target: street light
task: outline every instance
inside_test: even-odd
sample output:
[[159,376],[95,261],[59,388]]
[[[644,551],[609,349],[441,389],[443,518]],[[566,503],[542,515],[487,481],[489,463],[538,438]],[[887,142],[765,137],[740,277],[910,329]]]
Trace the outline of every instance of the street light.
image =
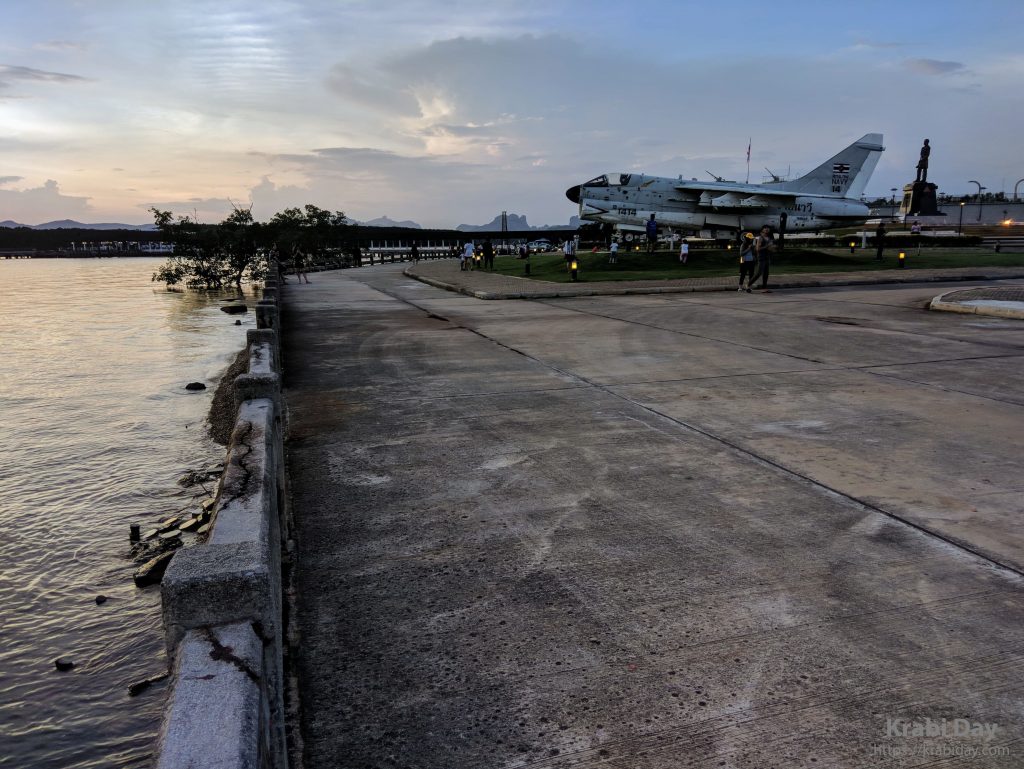
[[983,203],[982,192],[988,188],[983,186],[978,181],[970,179],[968,183],[972,183],[978,185],[978,200],[979,208],[977,221],[981,223],[982,215],[982,209]]
[[962,226],[963,214],[965,203],[964,201],[960,201],[960,214],[958,226],[958,236],[962,235]]
[[897,188],[891,188],[892,197],[891,198],[891,219],[895,219],[895,193],[897,190]]

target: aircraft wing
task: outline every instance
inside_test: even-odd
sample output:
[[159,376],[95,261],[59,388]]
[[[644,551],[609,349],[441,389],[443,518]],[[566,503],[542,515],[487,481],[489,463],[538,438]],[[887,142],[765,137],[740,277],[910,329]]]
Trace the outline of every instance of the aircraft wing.
[[687,182],[683,184],[676,185],[675,189],[688,201],[695,202],[698,206],[716,210],[752,210],[778,207],[794,203],[796,196],[795,192],[784,190],[775,190],[763,185],[751,185],[716,183]]

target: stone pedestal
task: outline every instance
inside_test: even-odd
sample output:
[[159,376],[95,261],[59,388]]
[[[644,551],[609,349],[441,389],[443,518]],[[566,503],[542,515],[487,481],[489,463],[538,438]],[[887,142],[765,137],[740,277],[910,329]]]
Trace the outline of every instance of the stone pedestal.
[[904,216],[934,216],[939,214],[937,203],[937,185],[929,182],[918,181],[904,186],[903,190],[904,194],[900,210]]

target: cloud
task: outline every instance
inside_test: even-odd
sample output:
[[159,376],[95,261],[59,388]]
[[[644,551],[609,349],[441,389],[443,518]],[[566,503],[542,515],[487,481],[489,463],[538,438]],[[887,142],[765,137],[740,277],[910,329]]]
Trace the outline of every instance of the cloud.
[[88,82],[88,78],[70,74],[45,71],[23,66],[0,64],[0,88],[8,88],[16,81],[44,82],[57,83],[77,83]]
[[[92,208],[89,203],[90,197],[65,195],[60,192],[58,183],[53,180],[48,180],[40,187],[18,190],[0,189],[0,208],[6,218],[27,223],[39,223],[40,212],[46,212],[45,216],[50,220],[68,218],[73,219],[90,215]],[[7,182],[20,180],[20,177],[2,177]]]
[[88,50],[89,44],[63,40],[53,40],[35,44],[33,47],[38,50],[54,52],[83,51]]
[[906,45],[900,42],[893,42],[875,41],[862,38],[854,39],[853,45],[849,46],[848,50],[857,51],[863,51],[886,50],[900,48]]
[[23,177],[19,176],[0,176],[0,186],[23,180]]
[[962,73],[966,71],[966,67],[963,63],[951,61],[946,61],[924,58],[904,59],[904,66],[914,72],[927,75],[945,75],[955,73]]

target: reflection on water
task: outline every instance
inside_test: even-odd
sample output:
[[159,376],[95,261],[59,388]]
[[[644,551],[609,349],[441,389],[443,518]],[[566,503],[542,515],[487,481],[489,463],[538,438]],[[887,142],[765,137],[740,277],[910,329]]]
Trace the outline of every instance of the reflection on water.
[[[0,260],[0,533],[0,767],[141,767],[149,764],[165,698],[164,685],[155,686],[136,698],[127,697],[128,685],[166,669],[159,615],[159,587],[136,589],[131,580],[134,565],[127,559],[129,523],[147,524],[183,506],[191,498],[175,482],[186,469],[210,464],[224,453],[206,438],[204,422],[215,379],[244,342],[244,333],[256,323],[252,314],[230,316],[218,310],[224,294],[169,292],[149,280],[160,259]],[[53,659],[68,656],[77,665],[72,672],[56,672]],[[210,390],[188,394],[184,384],[204,380]],[[110,598],[101,606],[94,601],[100,593]]]

